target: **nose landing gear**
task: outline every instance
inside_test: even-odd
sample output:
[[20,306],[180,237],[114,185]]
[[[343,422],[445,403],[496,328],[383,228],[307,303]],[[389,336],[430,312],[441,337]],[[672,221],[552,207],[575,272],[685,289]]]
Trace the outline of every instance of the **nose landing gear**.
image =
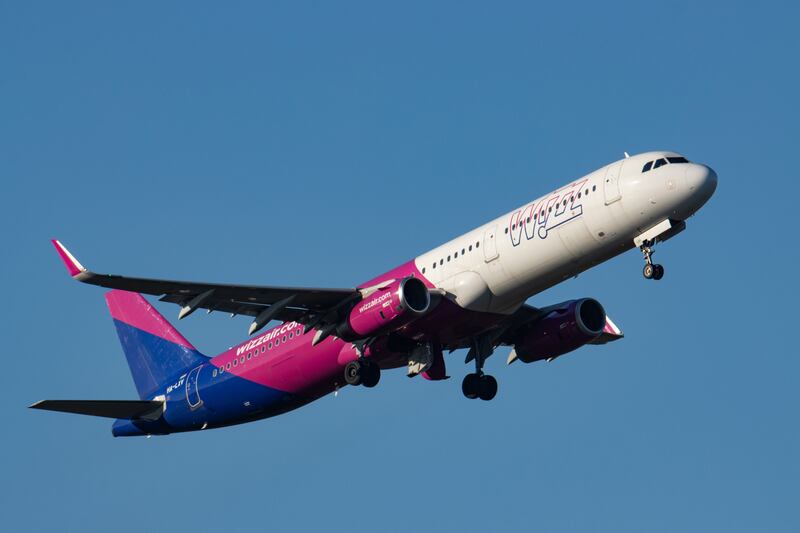
[[655,252],[653,248],[655,242],[651,241],[644,241],[640,248],[642,251],[646,263],[643,269],[643,275],[646,279],[661,280],[664,274],[664,267],[659,264],[654,264],[652,261],[652,256]]

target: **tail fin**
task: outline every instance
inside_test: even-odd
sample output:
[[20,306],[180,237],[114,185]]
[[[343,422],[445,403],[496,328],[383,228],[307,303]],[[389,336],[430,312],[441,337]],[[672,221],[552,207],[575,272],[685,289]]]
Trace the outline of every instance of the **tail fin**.
[[151,397],[170,380],[174,379],[182,372],[207,361],[154,307],[138,293],[116,290],[106,292],[106,300],[116,327],[118,335],[140,398],[147,399]]

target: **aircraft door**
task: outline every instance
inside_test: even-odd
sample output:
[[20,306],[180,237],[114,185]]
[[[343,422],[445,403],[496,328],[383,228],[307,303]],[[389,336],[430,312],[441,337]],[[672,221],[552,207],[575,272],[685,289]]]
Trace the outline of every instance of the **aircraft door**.
[[608,166],[604,182],[604,189],[605,205],[609,205],[621,199],[620,185],[619,180],[624,160]]
[[485,231],[483,243],[485,262],[489,263],[494,260],[499,256],[497,249],[497,226],[495,225],[490,227]]
[[203,403],[199,393],[198,380],[199,375],[204,365],[200,365],[191,371],[187,377],[186,384],[186,395],[188,404],[191,410],[194,410],[200,407]]

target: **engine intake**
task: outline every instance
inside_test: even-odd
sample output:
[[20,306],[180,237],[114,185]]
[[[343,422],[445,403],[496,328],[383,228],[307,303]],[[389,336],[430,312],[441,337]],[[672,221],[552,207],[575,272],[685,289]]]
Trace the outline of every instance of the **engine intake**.
[[522,333],[521,337],[514,347],[518,358],[527,363],[559,356],[574,350],[597,338],[603,331],[606,321],[606,314],[601,304],[596,300],[588,298],[564,302],[556,306],[554,310],[541,319],[533,323]]
[[349,314],[347,319],[338,332],[338,336],[346,340],[358,339],[396,330],[415,319],[427,313],[430,309],[431,299],[428,289],[420,279],[412,277],[408,277],[400,280],[396,280],[390,284],[377,290],[356,304]]

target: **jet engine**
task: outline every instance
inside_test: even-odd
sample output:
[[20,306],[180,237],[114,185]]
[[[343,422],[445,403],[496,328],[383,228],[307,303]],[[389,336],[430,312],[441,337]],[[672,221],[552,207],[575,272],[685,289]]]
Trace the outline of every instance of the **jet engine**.
[[594,340],[602,333],[606,323],[606,314],[601,304],[590,297],[566,302],[557,305],[541,319],[535,321],[526,329],[522,332],[514,347],[517,357],[522,361],[528,363],[544,359],[554,358],[574,350]]
[[431,299],[428,289],[420,279],[412,277],[407,277],[390,283],[379,288],[357,303],[337,332],[339,337],[348,340],[368,337],[396,330],[415,319],[427,313],[431,306]]

